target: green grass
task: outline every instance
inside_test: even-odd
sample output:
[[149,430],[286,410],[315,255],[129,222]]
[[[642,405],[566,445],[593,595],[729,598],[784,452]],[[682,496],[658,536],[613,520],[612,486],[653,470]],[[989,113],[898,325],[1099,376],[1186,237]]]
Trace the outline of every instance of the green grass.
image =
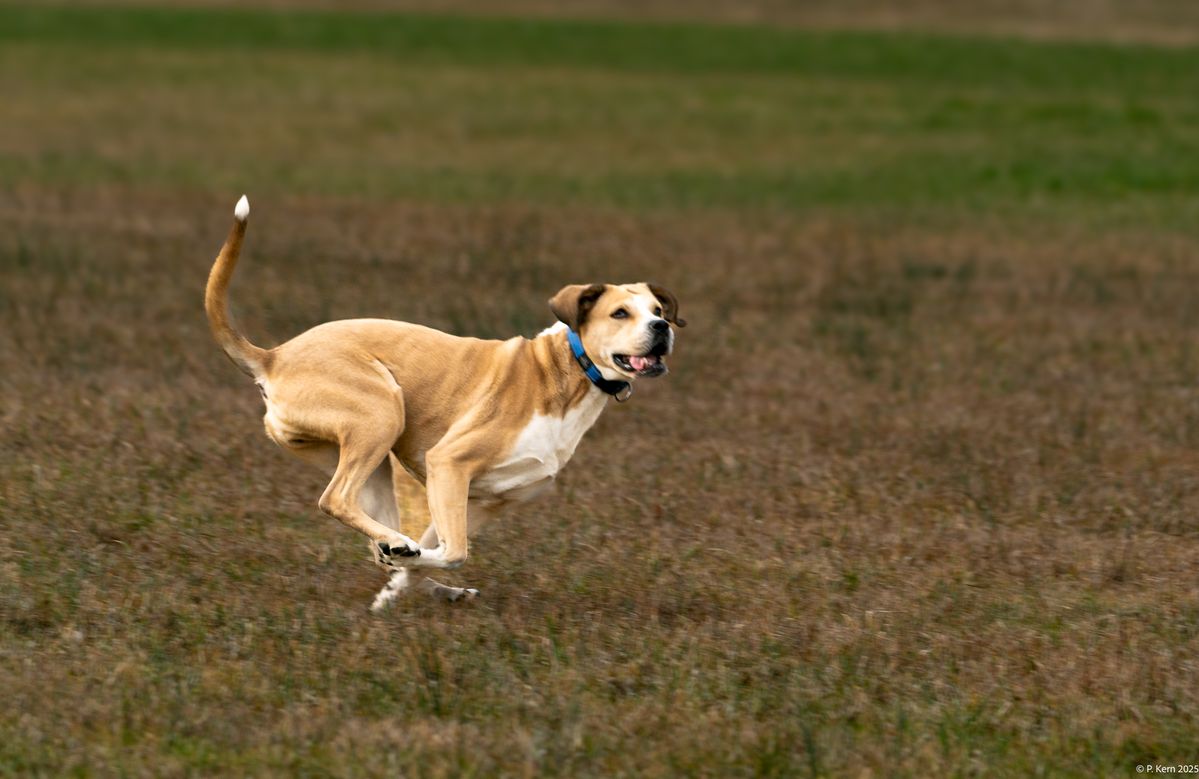
[[[881,33],[837,33],[700,25],[250,11],[0,7],[0,54],[5,71],[22,75],[7,91],[0,117],[10,128],[0,149],[0,176],[10,182],[45,180],[64,185],[185,185],[191,189],[475,202],[573,203],[634,208],[870,209],[885,213],[1001,213],[1188,227],[1199,213],[1199,104],[1193,86],[1199,71],[1198,50],[1070,43],[1041,43]],[[71,127],[87,120],[90,142],[77,144]]]
[[1040,87],[1070,91],[1176,93],[1189,88],[1199,68],[1195,49],[1075,43],[1041,43],[924,35],[859,32],[818,32],[760,27],[735,27],[661,22],[652,24],[614,21],[453,17],[361,13],[345,14],[313,11],[286,14],[257,10],[43,8],[0,6],[0,39],[95,46],[148,45],[174,49],[288,50],[338,54],[371,53],[409,62],[434,65],[565,67],[697,75],[718,73],[899,80],[929,85]]

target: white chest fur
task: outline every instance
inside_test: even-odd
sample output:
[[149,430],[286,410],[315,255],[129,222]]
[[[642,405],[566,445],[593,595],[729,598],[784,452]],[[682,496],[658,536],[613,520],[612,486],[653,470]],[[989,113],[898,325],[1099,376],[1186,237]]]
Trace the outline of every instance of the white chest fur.
[[497,466],[472,481],[471,494],[518,499],[531,496],[549,483],[557,473],[569,460],[585,432],[594,424],[605,405],[608,396],[593,388],[585,399],[562,416],[547,416],[535,414],[518,436],[510,453]]

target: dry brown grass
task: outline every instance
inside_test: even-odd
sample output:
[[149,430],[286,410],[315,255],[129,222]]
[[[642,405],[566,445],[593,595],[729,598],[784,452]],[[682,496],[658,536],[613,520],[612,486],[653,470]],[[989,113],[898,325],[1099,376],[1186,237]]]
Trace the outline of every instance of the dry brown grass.
[[[1194,252],[1199,172],[1191,52],[894,35],[340,15],[24,11],[0,7],[0,14],[0,601],[0,775],[808,776],[1131,775],[1138,763],[1177,763],[1199,754],[1199,477],[1199,287]],[[315,510],[322,476],[279,452],[261,433],[259,395],[210,342],[200,303],[203,282],[243,187],[254,201],[254,220],[232,298],[245,330],[267,344],[334,317],[388,316],[488,338],[535,332],[550,321],[545,298],[565,282],[654,278],[678,292],[688,321],[670,375],[604,415],[550,494],[486,530],[456,581],[482,588],[484,599],[459,609],[413,600],[378,618],[365,609],[382,580],[359,538]]]
[[551,494],[485,532],[458,579],[483,588],[484,600],[460,610],[413,601],[380,618],[364,609],[383,576],[367,563],[362,541],[316,512],[319,476],[275,450],[260,432],[258,395],[209,342],[199,302],[230,204],[192,197],[89,193],[86,202],[30,191],[5,196],[0,215],[3,543],[1,548],[0,761],[9,772],[410,774],[757,774],[1128,773],[1137,762],[1181,761],[1196,748],[1196,510],[1199,506],[1195,274],[1184,242],[1147,236],[1013,235],[992,227],[895,231],[867,223],[730,214],[634,216],[611,212],[259,201],[233,298],[248,331],[268,342],[330,317],[382,314],[482,336],[532,331],[549,319],[542,300],[563,281],[655,277],[676,287],[689,320],[671,375],[603,417]]

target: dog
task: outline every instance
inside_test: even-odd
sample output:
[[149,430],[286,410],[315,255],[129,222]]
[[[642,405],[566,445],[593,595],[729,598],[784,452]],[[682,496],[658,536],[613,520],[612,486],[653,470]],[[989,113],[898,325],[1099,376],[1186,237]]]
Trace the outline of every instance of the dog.
[[[236,366],[254,379],[265,403],[264,431],[278,446],[332,474],[318,504],[321,511],[369,538],[373,560],[392,574],[371,607],[379,611],[403,592],[417,590],[447,601],[478,597],[477,589],[447,586],[429,577],[431,570],[458,568],[468,557],[468,539],[502,506],[534,497],[548,487],[612,397],[626,401],[637,378],[664,376],[675,339],[673,327],[685,327],[675,295],[655,283],[566,285],[548,301],[557,322],[532,339],[484,340],[455,336],[416,324],[380,319],[354,319],[323,323],[270,350],[254,345],[232,325],[228,309],[228,289],[246,232],[250,204],[244,195],[235,206],[233,226],[213,265],[206,285],[205,308],[213,337]],[[425,486],[432,521],[418,542],[402,534],[392,475],[392,458]]]

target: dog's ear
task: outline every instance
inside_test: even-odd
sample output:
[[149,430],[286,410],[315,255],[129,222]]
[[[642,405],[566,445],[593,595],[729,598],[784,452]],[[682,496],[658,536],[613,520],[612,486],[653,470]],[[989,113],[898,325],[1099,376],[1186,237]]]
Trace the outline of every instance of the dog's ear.
[[554,315],[576,332],[586,320],[588,314],[606,289],[606,284],[592,284],[590,285],[569,285],[563,288],[549,300],[549,306]]
[[663,307],[663,318],[681,328],[686,326],[686,321],[678,316],[678,303],[677,299],[673,293],[663,287],[649,282],[647,286],[651,292],[659,301]]

